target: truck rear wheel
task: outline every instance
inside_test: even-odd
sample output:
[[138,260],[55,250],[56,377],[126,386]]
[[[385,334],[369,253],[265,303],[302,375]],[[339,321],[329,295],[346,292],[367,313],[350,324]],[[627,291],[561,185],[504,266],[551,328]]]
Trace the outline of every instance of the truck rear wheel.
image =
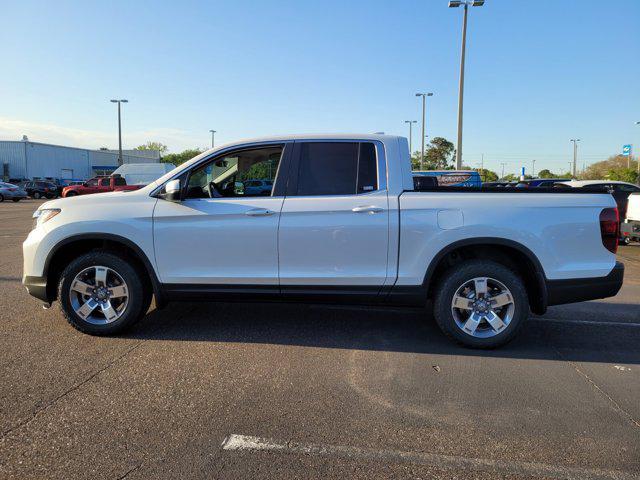
[[470,260],[453,267],[444,273],[434,299],[434,316],[440,328],[447,336],[468,347],[477,348],[493,348],[506,344],[514,337],[529,313],[528,297],[522,279],[513,271],[498,262],[479,260]]
[[85,333],[96,335],[111,335],[120,333],[132,325],[144,315],[149,305],[149,296],[143,285],[141,274],[134,266],[119,256],[100,250],[95,250],[77,258],[69,264],[62,274],[58,286],[58,297],[62,312],[69,323],[75,328]]

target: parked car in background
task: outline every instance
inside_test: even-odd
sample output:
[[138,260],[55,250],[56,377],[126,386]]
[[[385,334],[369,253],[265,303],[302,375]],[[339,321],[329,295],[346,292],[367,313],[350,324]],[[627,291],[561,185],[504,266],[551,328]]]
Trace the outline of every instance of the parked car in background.
[[640,241],[640,193],[632,193],[628,198],[627,212],[625,218],[621,220],[621,225],[620,230],[623,243],[628,245],[632,241]]
[[244,195],[269,195],[273,187],[273,181],[269,180],[247,180],[243,182],[244,190]]
[[459,171],[453,170],[427,170],[423,171],[413,171],[412,176],[432,176],[437,178],[438,187],[458,187],[462,186],[467,187],[478,187],[482,186],[481,178],[478,172],[470,170],[469,171],[463,170]]
[[2,182],[0,182],[0,202],[2,202],[6,199],[7,200],[11,200],[17,202],[22,199],[27,199],[27,192],[19,186],[13,184]]
[[63,188],[62,193],[62,197],[66,198],[81,195],[100,193],[104,193],[114,191],[127,191],[141,189],[145,185],[127,185],[125,178],[118,175],[111,175],[109,176],[95,177],[79,185],[73,185]]
[[601,191],[605,191],[611,194],[615,200],[618,207],[620,219],[622,220],[626,218],[628,202],[628,197],[633,193],[640,192],[640,186],[621,181],[596,180],[592,180],[560,182],[564,185],[567,185],[574,188],[580,188],[596,192]]
[[46,198],[50,199],[59,197],[59,190],[57,186],[53,183],[47,181],[35,180],[33,181],[28,181],[24,183],[24,188],[29,196],[35,199]]

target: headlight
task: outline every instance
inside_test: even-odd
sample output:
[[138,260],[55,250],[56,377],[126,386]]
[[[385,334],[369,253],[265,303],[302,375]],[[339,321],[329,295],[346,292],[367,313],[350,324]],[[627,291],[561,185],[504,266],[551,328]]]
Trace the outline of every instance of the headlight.
[[33,217],[33,228],[35,229],[60,213],[62,210],[55,208],[53,209],[39,209],[34,212]]

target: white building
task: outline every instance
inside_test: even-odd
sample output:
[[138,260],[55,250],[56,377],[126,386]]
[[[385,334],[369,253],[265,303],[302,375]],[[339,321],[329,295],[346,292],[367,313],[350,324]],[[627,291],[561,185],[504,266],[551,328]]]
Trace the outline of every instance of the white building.
[[[32,142],[26,139],[22,141],[0,141],[0,173],[6,180],[37,179],[52,179],[83,180],[98,175],[111,174],[118,166],[118,152],[111,150],[94,150]],[[123,163],[152,163],[159,162],[160,156],[158,152],[129,151],[123,151]]]

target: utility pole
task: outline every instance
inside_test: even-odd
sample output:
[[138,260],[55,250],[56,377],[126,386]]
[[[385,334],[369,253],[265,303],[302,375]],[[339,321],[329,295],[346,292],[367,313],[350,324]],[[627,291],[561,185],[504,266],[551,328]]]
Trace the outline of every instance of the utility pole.
[[406,120],[403,122],[409,125],[409,140],[410,158],[413,153],[412,146],[412,125],[418,122],[414,120]]
[[118,165],[123,165],[122,144],[121,120],[121,103],[128,103],[128,100],[124,99],[111,99],[110,102],[118,104],[118,132],[119,150]]
[[463,103],[464,81],[467,24],[468,9],[469,5],[480,7],[484,5],[484,0],[449,0],[449,7],[454,8],[464,5],[462,33],[461,58],[460,63],[459,91],[458,106],[458,131],[456,157],[456,167],[458,170],[462,168],[462,141],[463,119]]
[[214,138],[216,131],[214,130],[209,130],[209,131],[211,134],[211,148],[214,148],[215,144],[215,138]]
[[534,158],[532,161],[532,172],[531,174],[534,179],[535,177],[535,164],[536,160]]
[[425,131],[426,107],[426,96],[433,96],[433,93],[416,93],[415,96],[418,97],[422,96],[422,143],[420,163],[420,170],[423,170],[424,157],[425,151],[425,141],[426,135]]
[[[637,163],[637,184],[640,185],[640,156],[636,156],[639,157],[636,159]],[[636,125],[640,125],[640,121],[636,121],[635,124]]]
[[570,172],[572,172],[572,176],[576,178],[576,173],[577,153],[577,142],[580,142],[580,139],[571,139],[571,142],[573,142],[573,160],[572,171],[570,168]]
[[504,170],[506,163],[501,163],[502,168],[501,175],[501,179],[504,179]]

